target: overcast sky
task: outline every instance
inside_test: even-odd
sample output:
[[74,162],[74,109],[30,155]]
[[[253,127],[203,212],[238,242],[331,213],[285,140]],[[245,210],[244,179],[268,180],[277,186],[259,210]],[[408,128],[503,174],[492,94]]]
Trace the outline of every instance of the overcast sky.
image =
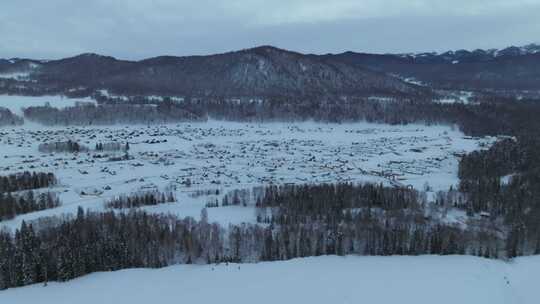
[[315,53],[341,52],[346,50],[382,53],[390,52],[441,51],[452,49],[496,48],[511,45],[520,45],[540,41],[540,0],[288,0],[196,0],[192,1],[176,0],[0,0],[0,58],[25,57],[54,59],[89,52],[104,54],[126,59],[136,59],[161,55],[211,54],[261,45],[270,45],[302,52]]

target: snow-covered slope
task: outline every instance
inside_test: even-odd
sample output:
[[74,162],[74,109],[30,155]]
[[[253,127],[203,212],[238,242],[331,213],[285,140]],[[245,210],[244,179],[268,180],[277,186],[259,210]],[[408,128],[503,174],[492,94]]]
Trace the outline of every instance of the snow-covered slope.
[[50,283],[45,287],[41,284],[0,292],[0,303],[81,304],[129,303],[134,304],[161,303],[272,303],[390,303],[394,304],[423,303],[454,304],[458,303],[491,304],[528,304],[539,303],[536,285],[540,276],[540,256],[521,258],[511,263],[464,256],[376,257],[342,257],[329,256],[323,257],[298,259],[289,261],[252,264],[222,264],[218,266],[182,265],[156,270],[136,269],[107,273],[97,273],[65,283]]

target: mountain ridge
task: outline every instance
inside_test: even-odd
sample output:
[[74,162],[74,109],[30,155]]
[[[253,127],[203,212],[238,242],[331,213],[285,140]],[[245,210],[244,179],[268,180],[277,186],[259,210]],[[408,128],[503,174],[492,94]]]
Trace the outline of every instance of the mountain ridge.
[[140,94],[206,95],[220,96],[284,96],[338,94],[351,95],[376,93],[393,94],[417,94],[426,90],[404,82],[396,77],[358,66],[354,67],[338,62],[329,62],[310,56],[269,46],[261,46],[254,48],[206,56],[160,56],[137,61],[119,60],[113,57],[88,53],[62,59],[44,62],[28,75],[28,79],[47,86],[72,87],[83,87],[95,89],[107,89],[121,93]]
[[479,90],[491,89],[514,90],[540,90],[540,44],[530,44],[520,47],[510,47],[499,50],[461,50],[438,53],[392,54],[380,54],[360,53],[349,51],[337,54],[304,54],[267,45],[210,55],[178,56],[158,56],[135,61],[119,59],[93,53],[85,53],[57,60],[0,59],[0,89],[9,90],[9,80],[24,82],[26,86],[37,86],[62,90],[81,88],[89,90],[105,89],[125,94],[158,94],[212,96],[254,96],[343,95],[367,95],[371,94],[413,96],[428,94],[428,89],[409,83],[403,79],[415,79],[433,88]]

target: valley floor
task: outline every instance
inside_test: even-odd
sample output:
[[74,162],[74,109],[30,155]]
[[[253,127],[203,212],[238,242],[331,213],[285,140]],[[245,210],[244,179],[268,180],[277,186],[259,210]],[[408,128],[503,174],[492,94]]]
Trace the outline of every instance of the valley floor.
[[412,303],[419,304],[426,303],[453,304],[457,303],[522,304],[538,303],[537,283],[540,278],[540,256],[524,257],[507,263],[500,261],[467,256],[367,257],[350,256],[346,257],[326,256],[322,257],[297,259],[289,261],[252,264],[182,265],[153,270],[145,269],[133,269],[107,273],[96,273],[65,283],[50,283],[45,288],[42,284],[7,290],[0,292],[0,303],[87,304],[128,303],[132,304],[161,303],[309,303]]
[[[3,221],[0,226],[15,230],[23,220],[29,222],[41,217],[65,214],[74,214],[79,206],[85,209],[103,210],[103,202],[122,194],[169,189],[175,190],[178,202],[147,208],[148,212],[177,214],[182,217],[189,216],[198,217],[205,205],[220,200],[224,194],[236,189],[250,189],[263,185],[349,182],[353,183],[370,182],[402,187],[411,186],[419,190],[425,190],[425,185],[429,185],[429,196],[433,197],[438,190],[447,190],[458,183],[458,162],[461,155],[476,150],[487,148],[495,141],[496,137],[472,138],[448,126],[430,126],[415,124],[397,126],[368,123],[330,124],[310,122],[296,123],[244,123],[218,121],[145,126],[140,125],[122,126],[46,127],[32,123],[17,127],[0,129],[0,169],[5,174],[25,171],[54,172],[60,184],[47,190],[58,194],[62,202],[61,207],[21,215],[12,220]],[[125,152],[99,152],[94,150],[77,154],[39,152],[40,144],[67,141],[75,141],[93,150],[98,143],[130,143],[129,158],[124,160]],[[255,221],[254,209],[235,207],[209,209],[209,219],[224,225]],[[221,195],[197,194],[197,191],[217,192]],[[449,221],[460,223],[466,221],[453,218]],[[111,161],[114,156],[120,160]]]

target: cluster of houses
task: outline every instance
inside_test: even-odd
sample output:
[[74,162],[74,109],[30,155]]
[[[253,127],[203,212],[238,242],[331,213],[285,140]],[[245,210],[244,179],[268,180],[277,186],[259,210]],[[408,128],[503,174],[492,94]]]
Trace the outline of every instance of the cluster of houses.
[[[358,182],[373,178],[398,186],[407,185],[407,177],[428,175],[439,170],[458,153],[453,145],[453,138],[444,134],[427,134],[421,130],[401,130],[397,128],[337,128],[325,126],[254,124],[193,124],[138,126],[46,128],[40,129],[4,129],[0,134],[0,143],[18,152],[1,155],[0,168],[8,171],[25,170],[69,170],[75,174],[92,176],[97,180],[144,177],[181,187],[229,187],[275,183],[283,184],[300,183]],[[116,142],[129,145],[129,151],[97,151],[93,149],[79,153],[38,153],[37,146],[43,143],[68,140],[74,141],[91,148],[99,142]]]

